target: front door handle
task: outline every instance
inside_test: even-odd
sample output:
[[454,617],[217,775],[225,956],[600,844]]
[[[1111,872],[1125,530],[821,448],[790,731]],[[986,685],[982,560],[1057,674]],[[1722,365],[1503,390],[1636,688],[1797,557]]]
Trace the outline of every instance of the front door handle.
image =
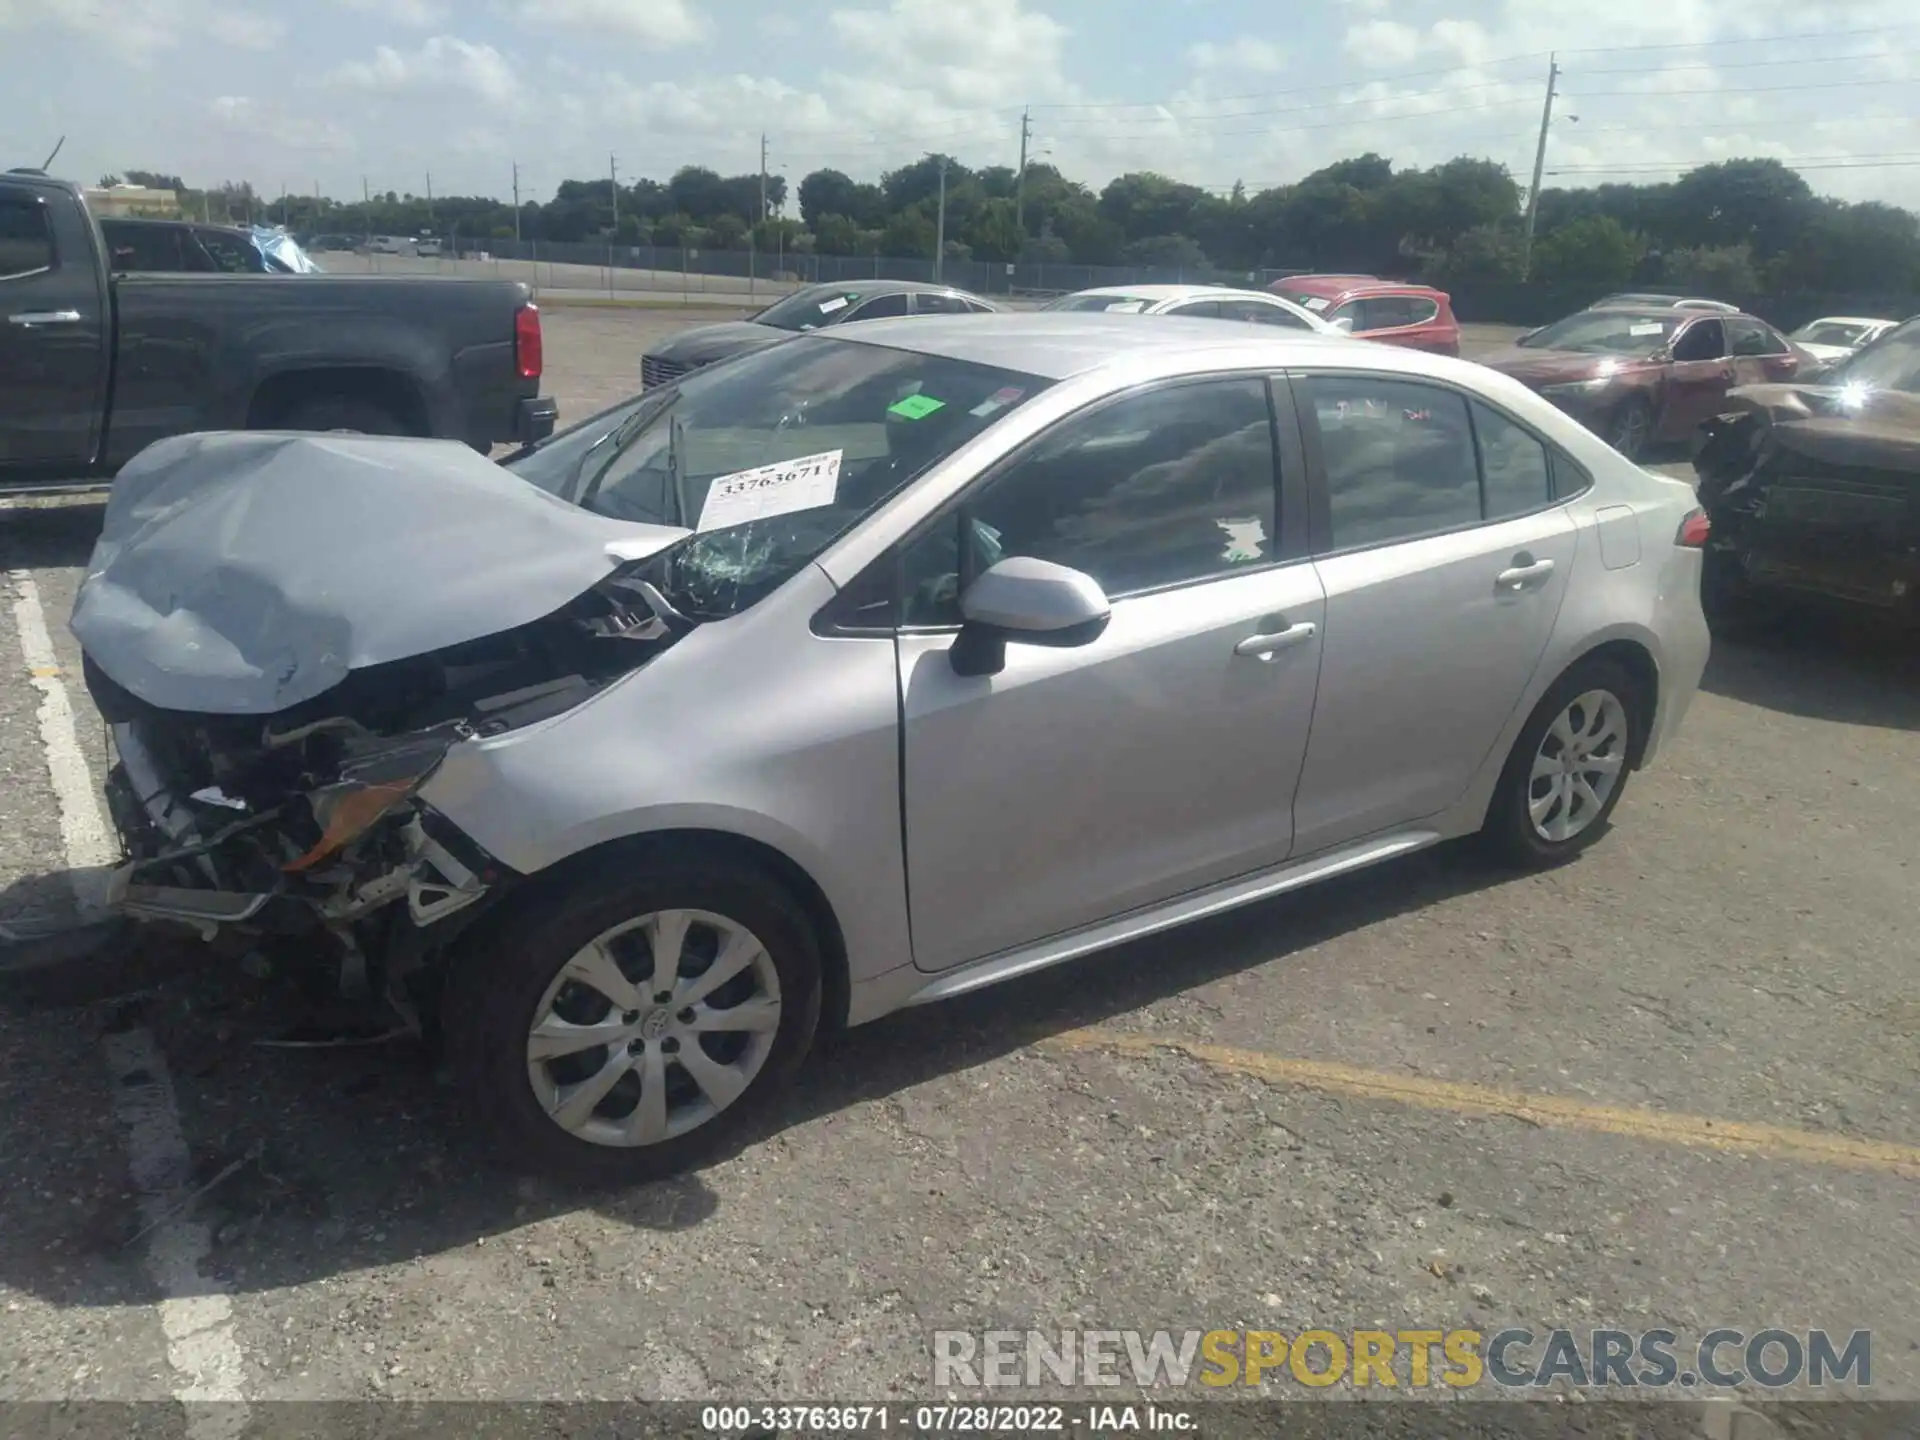
[[1318,631],[1312,622],[1301,622],[1275,632],[1249,636],[1237,643],[1234,648],[1235,656],[1265,658],[1311,640]]
[[78,324],[83,319],[79,311],[69,310],[13,313],[9,318],[9,323],[25,328],[32,328],[44,326]]
[[1517,591],[1536,587],[1546,581],[1554,571],[1554,562],[1550,559],[1534,561],[1524,556],[1516,556],[1514,565],[1496,575],[1496,587]]

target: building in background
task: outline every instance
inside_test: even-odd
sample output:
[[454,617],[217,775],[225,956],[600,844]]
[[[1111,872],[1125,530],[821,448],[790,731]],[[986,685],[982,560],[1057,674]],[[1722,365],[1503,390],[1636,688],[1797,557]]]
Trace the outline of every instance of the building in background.
[[110,187],[88,187],[85,193],[87,205],[95,216],[104,218],[137,217],[175,218],[182,214],[177,191],[130,185],[119,185]]

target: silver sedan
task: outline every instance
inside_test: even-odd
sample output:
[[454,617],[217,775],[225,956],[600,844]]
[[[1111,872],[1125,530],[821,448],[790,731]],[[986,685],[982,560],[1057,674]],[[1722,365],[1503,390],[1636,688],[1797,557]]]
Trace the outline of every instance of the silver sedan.
[[[440,976],[452,1058],[474,1112],[514,1163],[601,1181],[651,1177],[683,1167],[774,1104],[820,1032],[1024,975],[1140,936],[1468,835],[1511,865],[1557,866],[1600,838],[1631,774],[1650,764],[1689,709],[1709,651],[1698,595],[1705,522],[1687,485],[1640,470],[1520,384],[1471,363],[1318,336],[1187,321],[1045,314],[878,322],[820,333],[722,363],[576,427],[501,470],[454,446],[358,437],[224,437],[218,464],[152,460],[116,496],[75,621],[123,753],[141,772],[114,807],[136,857],[114,890],[126,913],[228,927],[298,898],[381,962],[401,934],[408,965]],[[246,605],[194,611],[241,655],[220,687],[164,664],[166,636],[124,590],[196,583],[244,565]],[[254,822],[212,810],[219,839],[178,829],[207,773]],[[266,899],[189,888],[244,885],[243,841],[294,878]],[[327,521],[364,503],[389,518],[378,528]],[[167,507],[141,519],[143,489]]]

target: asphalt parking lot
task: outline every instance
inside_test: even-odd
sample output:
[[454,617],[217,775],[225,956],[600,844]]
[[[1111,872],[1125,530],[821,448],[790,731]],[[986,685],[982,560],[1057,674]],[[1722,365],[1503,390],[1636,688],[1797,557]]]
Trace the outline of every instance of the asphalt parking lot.
[[[313,1051],[258,1048],[260,986],[175,981],[133,1001],[0,1019],[0,1399],[926,1398],[934,1329],[1468,1327],[1872,1330],[1874,1393],[1920,1397],[1919,1237],[1913,1194],[1920,1171],[1920,945],[1912,921],[1920,880],[1920,663],[1910,642],[1802,628],[1755,647],[1719,646],[1684,732],[1657,768],[1634,777],[1606,840],[1571,868],[1517,880],[1440,851],[855,1032],[809,1068],[793,1101],[757,1143],[695,1175],[621,1195],[586,1198],[482,1167],[424,1056],[405,1044]],[[98,851],[57,797],[105,759],[64,622],[100,519],[98,504],[0,509],[0,814],[0,921],[67,905],[66,858]],[[552,309],[546,317],[549,387],[574,419],[628,392],[646,343],[689,319],[644,311]],[[204,1195],[149,1236],[137,1201],[141,1172],[182,1163]],[[133,1103],[160,1064],[172,1080],[170,1112]]]

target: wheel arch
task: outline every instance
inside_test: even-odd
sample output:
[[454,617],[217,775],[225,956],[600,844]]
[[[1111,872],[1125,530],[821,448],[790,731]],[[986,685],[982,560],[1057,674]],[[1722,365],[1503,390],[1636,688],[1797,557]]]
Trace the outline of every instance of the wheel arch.
[[1640,638],[1622,635],[1605,639],[1574,656],[1549,684],[1548,689],[1579,665],[1597,660],[1618,664],[1633,677],[1642,691],[1639,697],[1641,713],[1635,717],[1638,722],[1630,756],[1630,769],[1641,769],[1659,710],[1660,673],[1658,663],[1651,649]]
[[433,433],[428,399],[412,375],[386,366],[328,366],[283,369],[264,378],[249,399],[245,424],[247,429],[270,429],[310,401],[337,397],[363,401],[387,411],[412,435],[423,436]]
[[843,1028],[849,1011],[851,978],[847,945],[840,920],[824,889],[804,865],[770,842],[734,831],[697,826],[677,826],[609,838],[578,850],[532,877],[530,885],[548,895],[568,885],[575,876],[615,860],[638,868],[663,855],[682,861],[690,856],[748,866],[771,878],[792,896],[812,926],[819,948],[822,968],[821,1023],[823,1030],[834,1033]]

